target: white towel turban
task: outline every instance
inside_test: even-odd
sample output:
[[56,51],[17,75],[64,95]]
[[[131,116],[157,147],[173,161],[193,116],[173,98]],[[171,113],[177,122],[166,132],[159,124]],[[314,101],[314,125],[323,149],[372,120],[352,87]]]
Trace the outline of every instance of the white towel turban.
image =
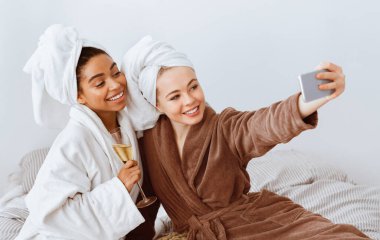
[[133,127],[138,131],[142,131],[154,127],[155,124],[160,114],[156,107],[156,85],[157,75],[161,67],[166,67],[185,66],[193,68],[193,65],[187,57],[182,53],[176,51],[173,47],[166,43],[154,40],[150,36],[146,36],[128,50],[123,59],[121,70],[125,73],[128,85],[128,97],[127,110],[131,119]]
[[76,67],[83,46],[90,46],[103,49],[100,45],[79,38],[77,31],[72,27],[66,27],[62,25],[56,24],[47,28],[40,38],[37,49],[28,61],[23,69],[26,73],[31,74],[32,80],[32,96],[35,122],[40,125],[53,128],[62,128],[66,124],[69,117],[69,110],[71,106],[77,103],[77,90]]

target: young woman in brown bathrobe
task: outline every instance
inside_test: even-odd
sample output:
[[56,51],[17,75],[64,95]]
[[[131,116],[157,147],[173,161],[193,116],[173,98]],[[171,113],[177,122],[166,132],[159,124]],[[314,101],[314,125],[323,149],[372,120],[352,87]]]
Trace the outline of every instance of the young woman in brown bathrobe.
[[[341,67],[331,63],[324,63],[318,67],[330,71],[318,74],[318,78],[332,81],[319,87],[323,89],[334,89],[333,95],[310,103],[304,103],[299,92],[283,101],[275,103],[268,107],[253,111],[243,112],[228,108],[217,114],[205,101],[205,97],[195,71],[185,56],[180,54],[167,44],[145,38],[133,47],[124,57],[123,70],[126,74],[131,102],[140,101],[136,94],[140,94],[162,114],[144,127],[138,126],[139,122],[144,121],[143,117],[133,119],[138,130],[145,130],[140,141],[144,164],[144,168],[149,174],[153,189],[172,221],[175,232],[187,234],[187,239],[248,239],[258,239],[262,240],[277,239],[369,239],[352,225],[334,224],[327,219],[306,210],[289,199],[268,191],[250,193],[250,180],[246,168],[249,161],[264,154],[278,144],[287,142],[305,130],[315,128],[317,124],[317,109],[341,94],[345,87],[345,78]],[[135,112],[131,109],[131,118]],[[134,86],[139,86],[135,91]]]

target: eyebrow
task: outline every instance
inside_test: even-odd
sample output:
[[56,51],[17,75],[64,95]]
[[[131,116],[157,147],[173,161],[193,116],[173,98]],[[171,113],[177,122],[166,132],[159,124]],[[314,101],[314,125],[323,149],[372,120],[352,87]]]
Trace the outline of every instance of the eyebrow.
[[[104,75],[104,73],[101,73],[97,74],[91,77],[88,81],[89,84],[93,79],[95,79],[96,78]],[[112,70],[115,65],[116,67],[116,63],[114,61],[109,69]]]
[[113,62],[110,68],[111,71],[113,67],[117,65],[115,64],[117,63]]
[[[175,90],[171,92],[166,95],[166,98],[170,95],[174,93],[179,92],[179,90]],[[190,80],[188,84],[187,85],[187,86],[191,85],[192,81],[193,82],[198,80],[194,78],[195,79]]]

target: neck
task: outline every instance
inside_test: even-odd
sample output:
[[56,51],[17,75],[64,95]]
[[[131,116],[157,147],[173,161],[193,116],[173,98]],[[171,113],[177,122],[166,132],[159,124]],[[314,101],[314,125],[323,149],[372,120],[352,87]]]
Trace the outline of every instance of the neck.
[[182,124],[174,121],[171,121],[171,123],[173,127],[175,134],[177,142],[180,140],[184,140],[186,137],[189,130],[191,126],[189,125]]
[[171,121],[173,127],[177,145],[177,147],[180,159],[182,160],[182,154],[183,146],[185,145],[185,141],[186,137],[189,132],[191,126],[175,122],[170,120],[170,123]]
[[170,120],[174,130],[177,146],[178,151],[180,159],[182,160],[182,151],[184,146],[185,140],[191,126],[178,123]]
[[118,127],[119,127],[119,125],[117,119],[117,112],[106,112],[104,113],[99,113],[97,114],[102,121],[107,130],[110,131]]

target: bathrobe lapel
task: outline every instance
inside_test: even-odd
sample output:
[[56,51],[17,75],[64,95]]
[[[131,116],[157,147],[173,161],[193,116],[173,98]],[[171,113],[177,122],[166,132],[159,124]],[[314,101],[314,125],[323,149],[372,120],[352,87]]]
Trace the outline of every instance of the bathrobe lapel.
[[[114,176],[117,176],[122,164],[112,147],[113,140],[110,134],[99,117],[91,110],[87,106],[77,104],[72,107],[70,113],[70,117],[76,120],[88,128],[94,136],[96,140],[102,148],[104,152],[107,156]],[[128,117],[127,113],[124,111],[118,111],[118,120],[121,127],[121,131],[123,136],[127,136],[130,140],[133,150],[133,155],[136,161],[141,163],[138,145],[136,137],[131,124]],[[134,196],[133,192],[138,191],[137,185],[132,189],[131,196]],[[140,184],[142,184],[143,176],[140,180]]]
[[[214,128],[210,126],[216,122],[209,118],[213,111],[214,110],[209,109],[204,113],[206,114],[202,122],[194,126],[190,129],[183,148],[183,159],[181,160],[175,140],[174,131],[169,119],[163,115],[153,131],[153,136],[155,147],[159,152],[158,154],[161,159],[160,163],[162,168],[166,173],[168,177],[165,179],[170,181],[178,195],[188,206],[194,213],[201,215],[211,211],[211,208],[209,207],[200,200],[196,192],[195,180],[201,166],[205,160],[204,158],[208,150],[207,144],[210,140],[211,135],[210,131]],[[183,174],[179,173],[180,170]]]

